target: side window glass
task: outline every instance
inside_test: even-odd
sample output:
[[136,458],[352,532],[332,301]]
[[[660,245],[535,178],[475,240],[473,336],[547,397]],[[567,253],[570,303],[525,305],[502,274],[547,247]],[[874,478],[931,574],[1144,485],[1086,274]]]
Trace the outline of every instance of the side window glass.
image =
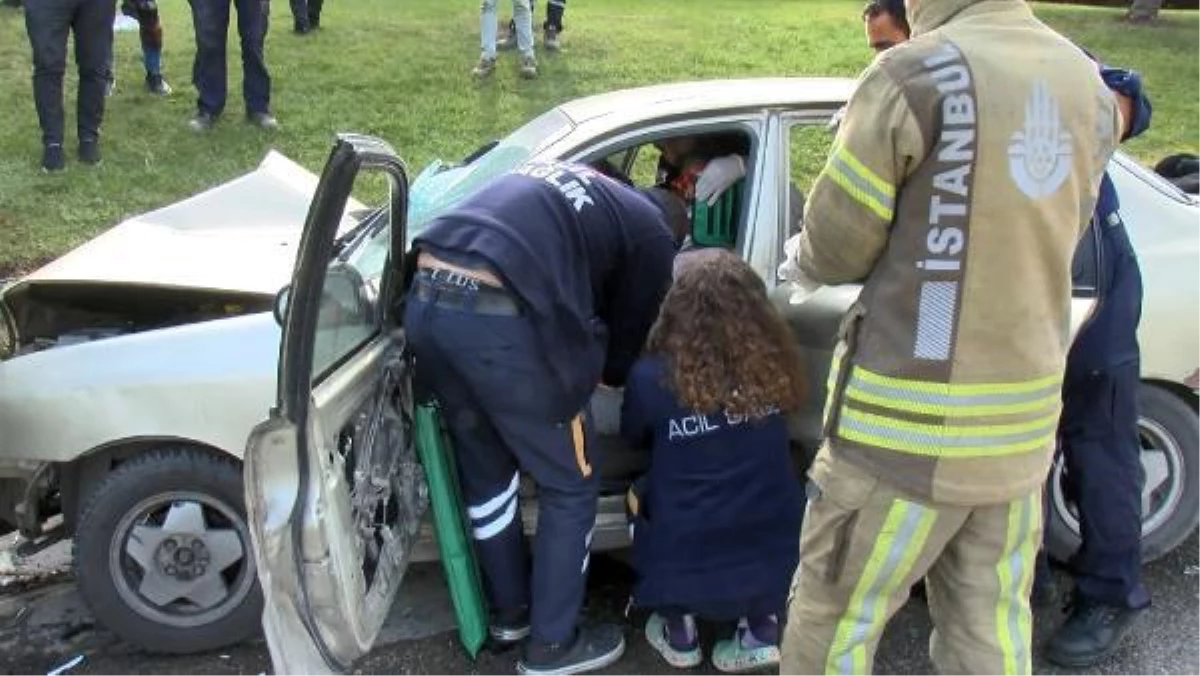
[[390,185],[383,173],[371,171],[358,174],[352,194],[358,205],[348,207],[346,216],[358,222],[356,226],[344,232],[339,241],[338,252],[331,261],[323,284],[314,347],[312,372],[314,384],[321,381],[336,367],[382,330],[382,317],[378,301],[384,273],[389,263],[391,247],[391,216],[387,207],[390,199]]
[[816,178],[824,166],[834,139],[834,132],[822,124],[795,122],[788,127],[789,143],[789,178],[787,211],[789,222],[788,236],[799,231],[805,203]]

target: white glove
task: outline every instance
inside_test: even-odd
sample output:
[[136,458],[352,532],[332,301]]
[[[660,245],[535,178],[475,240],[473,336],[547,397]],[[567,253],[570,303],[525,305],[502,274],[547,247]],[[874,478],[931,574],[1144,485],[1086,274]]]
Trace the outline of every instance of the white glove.
[[846,113],[847,107],[843,106],[837,111],[827,124],[827,130],[831,133],[836,134]]
[[695,185],[695,196],[697,200],[704,201],[710,206],[714,205],[721,194],[746,174],[745,160],[739,155],[734,154],[710,160],[701,173]]
[[782,281],[794,284],[797,288],[789,300],[793,303],[800,303],[822,286],[808,277],[801,269],[798,262],[801,234],[796,234],[786,240],[784,246],[785,259],[778,268],[777,273],[778,278]]

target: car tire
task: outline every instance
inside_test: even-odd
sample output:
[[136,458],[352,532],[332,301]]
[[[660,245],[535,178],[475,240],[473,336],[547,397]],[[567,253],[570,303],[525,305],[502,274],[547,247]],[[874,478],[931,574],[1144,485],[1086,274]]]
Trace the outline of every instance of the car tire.
[[195,448],[169,447],[142,454],[122,462],[92,490],[81,513],[75,537],[75,569],[80,593],[98,621],[128,642],[150,652],[180,654],[210,650],[244,640],[259,631],[263,604],[245,515],[242,472],[235,460]]
[[[1200,432],[1196,409],[1176,393],[1144,382],[1139,389],[1139,420],[1143,449],[1143,466],[1146,470],[1147,481],[1156,483],[1148,501],[1152,509],[1143,515],[1142,560],[1147,563],[1166,555],[1178,546],[1196,529],[1200,515],[1200,463],[1198,459]],[[1049,511],[1046,518],[1045,547],[1050,557],[1061,562],[1068,561],[1081,543],[1074,507],[1065,501],[1061,487],[1062,465],[1061,458],[1056,462],[1049,484]]]

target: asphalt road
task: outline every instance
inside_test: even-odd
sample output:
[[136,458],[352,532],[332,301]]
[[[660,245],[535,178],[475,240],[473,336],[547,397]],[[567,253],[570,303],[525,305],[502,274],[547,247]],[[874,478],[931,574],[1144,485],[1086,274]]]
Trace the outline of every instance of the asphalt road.
[[[43,674],[81,655],[85,659],[66,674],[258,674],[272,671],[269,656],[261,638],[214,653],[181,657],[152,655],[133,648],[96,624],[82,605],[69,578],[62,577],[16,593],[0,591],[0,673]],[[410,572],[397,605],[374,652],[357,665],[357,673],[403,674],[412,673],[512,673],[516,652],[482,654],[477,662],[469,661],[457,643],[445,593],[437,566],[421,566]],[[1109,660],[1085,672],[1108,674],[1139,673],[1200,674],[1198,543],[1195,535],[1169,556],[1147,567],[1145,578],[1154,598],[1154,606],[1142,617],[1126,645]],[[926,652],[930,623],[924,602],[914,598],[900,612],[887,629],[877,658],[876,673],[932,673]],[[614,557],[595,556],[585,612],[589,618],[621,621],[629,589],[631,571]],[[635,616],[627,631],[628,652],[608,673],[672,673],[641,637],[641,616]],[[1035,615],[1035,649],[1042,644],[1064,616],[1058,607],[1039,609]],[[1036,674],[1069,673],[1038,659],[1034,665]],[[702,627],[709,646],[722,628]],[[693,673],[715,673],[709,664]],[[1065,587],[1066,577],[1059,572],[1060,585]]]

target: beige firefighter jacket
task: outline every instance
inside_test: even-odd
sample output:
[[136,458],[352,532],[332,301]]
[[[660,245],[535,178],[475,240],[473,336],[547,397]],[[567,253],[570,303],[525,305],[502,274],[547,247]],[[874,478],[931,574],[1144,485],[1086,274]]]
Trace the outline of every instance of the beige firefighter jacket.
[[1060,409],[1060,390],[1068,341],[1072,254],[1093,207],[1101,174],[1118,140],[1119,112],[1095,65],[1081,50],[1037,20],[1023,0],[919,0],[913,9],[914,39],[881,55],[864,71],[807,206],[796,263],[804,274],[825,285],[863,281],[862,295],[845,318],[830,377],[825,430],[830,450],[918,497],[954,504],[988,504],[1009,500],[1035,489],[1047,476]]

